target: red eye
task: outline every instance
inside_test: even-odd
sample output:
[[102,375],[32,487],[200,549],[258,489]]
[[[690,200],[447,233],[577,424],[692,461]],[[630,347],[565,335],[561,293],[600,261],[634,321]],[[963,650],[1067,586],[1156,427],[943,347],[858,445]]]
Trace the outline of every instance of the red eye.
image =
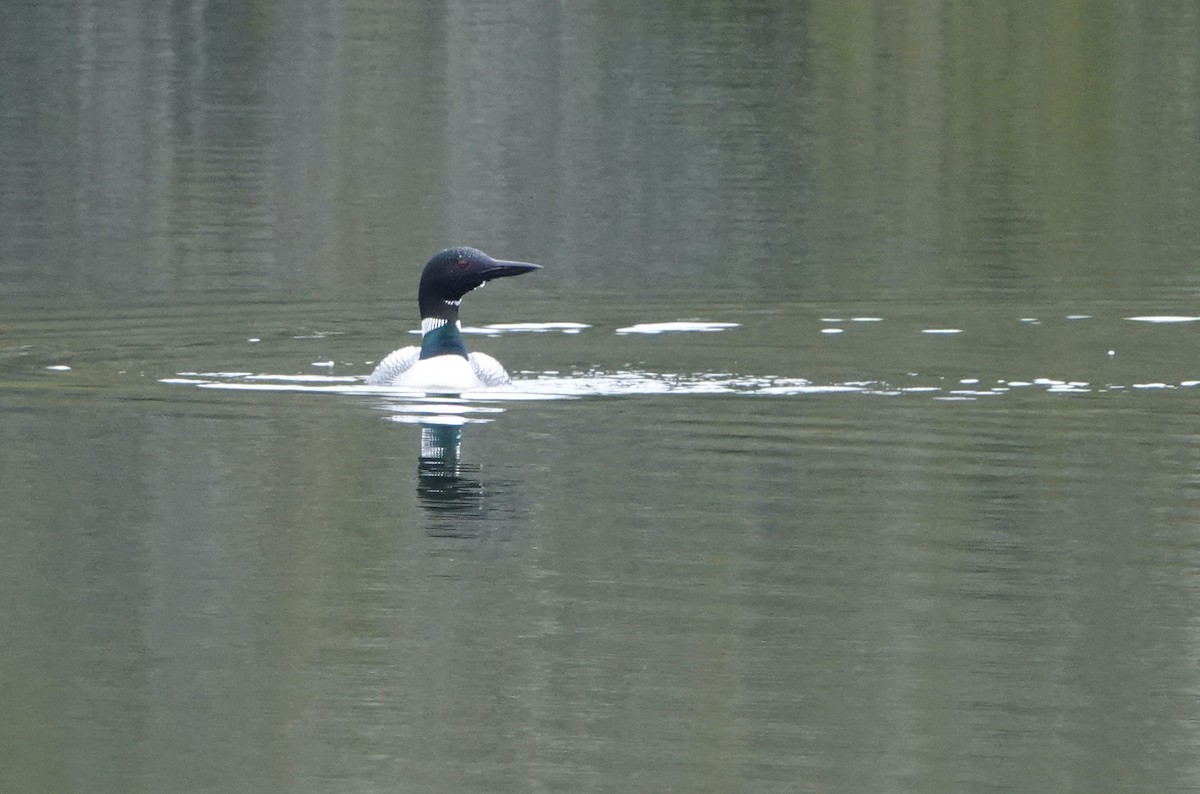
[[459,269],[465,269],[468,265],[468,261],[464,258],[459,258],[457,261],[457,265]]

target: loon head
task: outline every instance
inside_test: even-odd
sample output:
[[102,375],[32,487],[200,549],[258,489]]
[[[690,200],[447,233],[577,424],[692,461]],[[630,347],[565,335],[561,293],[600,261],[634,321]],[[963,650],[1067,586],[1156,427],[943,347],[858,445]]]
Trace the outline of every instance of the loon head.
[[540,269],[539,265],[528,263],[494,259],[478,249],[467,247],[456,247],[444,250],[435,255],[426,265],[421,276],[419,290],[419,305],[422,319],[429,318],[457,320],[459,304],[464,295],[493,279],[517,275]]

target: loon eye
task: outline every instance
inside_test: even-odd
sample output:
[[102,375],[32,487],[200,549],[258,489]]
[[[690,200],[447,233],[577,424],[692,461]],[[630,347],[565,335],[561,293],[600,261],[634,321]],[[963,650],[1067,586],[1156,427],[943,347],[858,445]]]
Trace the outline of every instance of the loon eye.
[[468,261],[464,258],[460,257],[457,261],[457,267],[460,269],[465,269],[468,265]]

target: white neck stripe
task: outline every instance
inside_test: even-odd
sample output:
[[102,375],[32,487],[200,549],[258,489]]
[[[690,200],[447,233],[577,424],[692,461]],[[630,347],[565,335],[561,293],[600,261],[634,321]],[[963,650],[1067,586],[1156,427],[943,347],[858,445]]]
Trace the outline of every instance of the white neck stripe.
[[[447,325],[448,321],[442,318],[434,318],[428,317],[421,320],[421,331],[423,335]],[[461,320],[456,320],[455,323],[456,328],[461,331]]]

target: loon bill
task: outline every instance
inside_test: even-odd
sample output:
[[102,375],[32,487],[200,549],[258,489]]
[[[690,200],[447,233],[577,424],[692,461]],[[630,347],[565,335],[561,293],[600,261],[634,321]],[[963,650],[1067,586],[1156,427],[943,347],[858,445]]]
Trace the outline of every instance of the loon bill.
[[397,386],[439,393],[455,393],[478,388],[508,385],[511,381],[503,366],[493,357],[478,352],[468,353],[462,339],[459,308],[463,296],[493,279],[518,275],[540,269],[536,264],[493,259],[481,251],[468,247],[454,247],[439,252],[426,265],[421,275],[418,298],[421,319],[422,345],[400,348],[383,359],[367,379],[369,385]]

